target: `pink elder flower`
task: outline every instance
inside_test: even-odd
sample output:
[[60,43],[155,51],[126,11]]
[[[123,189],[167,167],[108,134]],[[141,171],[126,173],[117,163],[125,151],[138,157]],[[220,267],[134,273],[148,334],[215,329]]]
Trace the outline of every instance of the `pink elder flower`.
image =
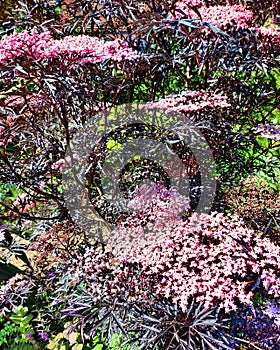
[[60,40],[52,40],[48,42],[44,50],[44,54],[41,56],[49,59],[62,57],[72,64],[98,63],[109,59],[117,61],[136,59],[138,54],[132,50],[124,41],[117,39],[113,41],[105,42],[96,37],[92,37],[85,35],[80,35],[78,36],[68,36]]
[[[256,276],[260,275],[264,287],[270,289],[272,294],[279,295],[280,282],[275,271],[279,273],[280,265],[279,256],[280,248],[271,243],[263,242],[257,234],[243,226],[239,218],[232,217],[231,222],[231,230],[228,229],[227,220],[223,215],[216,213],[210,215],[202,215],[194,214],[186,221],[181,220],[176,227],[166,233],[164,240],[155,244],[149,244],[140,251],[134,246],[129,249],[124,249],[122,253],[118,252],[119,257],[123,254],[124,259],[140,263],[146,271],[151,270],[152,275],[156,274],[161,276],[157,283],[157,293],[172,296],[173,302],[178,302],[184,311],[187,307],[189,298],[195,293],[198,301],[204,301],[208,306],[218,303],[228,311],[237,307],[234,300],[238,299],[242,303],[250,304],[253,294],[247,291],[247,286],[254,283],[255,279],[248,281],[244,278],[249,268]],[[254,246],[258,247],[262,246],[262,254],[255,254]],[[238,242],[245,239],[249,248],[244,247]],[[167,248],[173,245],[172,253],[166,254]],[[266,268],[262,269],[259,262],[264,260]],[[238,277],[245,280],[239,282],[234,280]],[[190,288],[190,286],[197,286],[196,290]],[[267,267],[272,265],[276,270]],[[171,283],[166,285],[166,279]],[[125,234],[129,234],[128,229]],[[184,293],[182,299],[182,290]]]
[[[198,10],[202,18],[202,22],[210,22],[219,28],[224,29],[222,30],[229,29],[233,27],[239,29],[244,29],[249,27],[254,17],[253,12],[249,10],[243,5],[228,5],[224,6],[218,5],[206,7],[202,3],[200,7],[200,2],[195,2],[199,7]],[[190,1],[180,1],[176,3],[175,11],[177,11],[174,18],[179,19],[182,17],[193,18],[199,18],[195,11],[194,12],[190,6],[189,8]]]
[[120,39],[106,42],[96,37],[92,37],[87,35],[71,36],[67,36],[59,40],[52,39],[49,32],[45,32],[40,34],[34,31],[25,31],[21,33],[15,33],[11,35],[5,35],[0,41],[0,63],[4,64],[14,61],[19,58],[21,59],[26,58],[27,60],[40,61],[46,60],[59,59],[62,65],[72,66],[75,65],[83,65],[89,63],[95,64],[109,60],[118,62],[136,59],[138,56],[136,52],[128,46],[128,44]]
[[158,109],[160,110],[164,110],[168,113],[171,112],[194,113],[206,110],[218,108],[226,108],[230,106],[227,102],[227,97],[223,96],[202,90],[196,91],[185,90],[179,94],[169,95],[164,98],[160,98],[158,101],[146,103],[143,108],[150,110]]
[[[162,185],[154,183],[150,185],[144,185],[137,189],[133,198],[127,206],[135,211],[130,217],[129,224],[131,231],[129,235],[125,235],[127,222],[122,223],[116,228],[111,237],[111,239],[114,243],[115,249],[121,249],[128,247],[132,244],[136,247],[140,247],[148,242],[155,242],[164,239],[165,232],[164,228],[176,226],[177,223],[184,211],[189,209],[189,199],[181,195],[178,191],[173,188],[169,190],[165,189]],[[143,218],[148,218],[145,227],[143,227]],[[155,221],[157,224],[155,227],[154,223]]]
[[13,61],[17,58],[21,58],[25,57],[28,59],[40,59],[45,46],[51,37],[49,32],[38,33],[34,30],[29,32],[28,31],[24,31],[20,33],[15,33],[11,35],[4,35],[0,42],[0,63],[5,64],[11,61]]
[[[187,309],[189,302],[194,298],[199,302],[203,302],[205,308],[219,305],[224,308],[226,312],[236,309],[238,303],[251,304],[255,286],[260,285],[274,296],[279,296],[280,284],[279,276],[280,268],[280,248],[267,239],[263,239],[255,232],[247,228],[241,219],[236,214],[227,219],[222,213],[200,214],[195,213],[183,220],[179,214],[181,209],[185,207],[185,202],[176,191],[168,190],[160,185],[153,185],[149,192],[146,185],[137,192],[132,204],[136,211],[116,228],[106,248],[89,247],[83,255],[71,267],[71,273],[74,280],[78,276],[87,282],[88,290],[94,301],[107,300],[117,295],[128,300],[144,300],[152,295],[165,298],[179,305],[184,313]],[[177,205],[172,199],[177,199]],[[152,236],[157,239],[148,239]]]

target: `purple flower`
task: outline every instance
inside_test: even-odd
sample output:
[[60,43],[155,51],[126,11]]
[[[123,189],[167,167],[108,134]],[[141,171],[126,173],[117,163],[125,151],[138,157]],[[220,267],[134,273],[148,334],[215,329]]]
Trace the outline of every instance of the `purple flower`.
[[33,335],[30,333],[28,333],[27,336],[28,339],[33,339]]
[[42,340],[48,341],[49,339],[49,335],[45,332],[39,332],[39,336],[40,336]]

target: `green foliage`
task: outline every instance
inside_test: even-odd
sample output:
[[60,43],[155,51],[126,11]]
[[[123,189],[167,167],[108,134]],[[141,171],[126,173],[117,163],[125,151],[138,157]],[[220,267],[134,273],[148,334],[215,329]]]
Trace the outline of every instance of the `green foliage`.
[[254,293],[253,302],[255,306],[261,306],[265,304],[268,299],[267,296],[265,296],[261,291],[257,291]]
[[280,149],[275,147],[275,149],[269,139],[263,138],[257,138],[257,141],[260,147],[261,148],[256,148],[252,145],[246,148],[244,147],[237,150],[243,161],[244,162],[245,170],[252,169],[252,174],[256,175],[261,179],[266,180],[275,191],[280,191],[280,185]]
[[15,334],[17,333],[17,326],[9,321],[8,321],[3,324],[3,322],[6,320],[3,318],[1,318],[1,322],[0,339],[0,346],[2,346],[6,344],[8,344],[9,339]]
[[19,193],[18,188],[16,185],[10,183],[6,183],[0,182],[0,215],[7,215],[6,212],[6,208],[3,204],[11,203],[15,201]]
[[274,80],[276,87],[276,88],[280,90],[280,70],[276,68],[275,68],[270,71],[270,75]]
[[4,317],[0,318],[0,343],[1,349],[18,350],[24,350],[39,349],[40,348],[33,338],[34,330],[31,325],[32,320],[33,316],[30,312],[27,307],[20,306],[16,308],[8,318],[8,320]]
[[124,340],[121,334],[114,333],[109,341],[109,345],[108,350],[120,350],[118,349],[126,350],[130,350],[130,346],[128,345],[124,345]]
[[[42,349],[42,346],[33,339],[36,338],[36,331],[34,327],[34,318],[27,307],[18,306],[9,317],[0,317],[0,345],[1,349],[17,350]],[[102,339],[100,330],[92,339],[87,335],[84,336],[84,342],[82,341],[79,330],[75,330],[69,334],[69,328],[71,325],[69,322],[64,324],[64,330],[53,336],[45,346],[44,344],[44,348],[52,350],[121,350],[130,350],[130,345],[123,345],[125,341],[121,334],[115,334],[109,339]]]
[[53,350],[130,350],[131,346],[124,343],[128,340],[124,339],[123,335],[119,333],[114,333],[111,338],[107,339],[102,338],[101,330],[100,329],[93,338],[84,333],[84,340],[82,340],[79,329],[77,327],[74,331],[70,332],[71,323],[67,322],[64,326],[65,330],[55,335],[54,335],[46,346],[46,349]]

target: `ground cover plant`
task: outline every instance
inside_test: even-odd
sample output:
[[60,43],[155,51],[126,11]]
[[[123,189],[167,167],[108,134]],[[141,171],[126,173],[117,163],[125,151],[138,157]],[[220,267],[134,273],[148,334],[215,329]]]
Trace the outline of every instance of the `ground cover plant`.
[[[247,1],[193,0],[171,1],[98,1],[70,0],[43,1],[37,0],[1,1],[0,12],[0,262],[0,347],[7,349],[280,349],[279,301],[280,293],[279,215],[280,207],[280,58],[279,3],[273,0]],[[91,123],[100,122],[106,132],[96,145],[89,145],[84,181],[87,192],[84,217],[72,215],[63,180],[68,163],[80,164],[81,158],[68,152],[75,137]],[[204,193],[202,161],[180,135],[180,129],[168,129],[175,115],[183,125],[192,125],[207,144],[215,167],[215,193],[208,212],[199,212],[199,202]],[[175,178],[188,180],[191,195],[185,196],[179,192],[166,168],[176,164],[172,158],[163,165],[153,159],[144,158],[138,149],[118,173],[114,155],[125,151],[139,139],[148,147],[149,139],[177,155],[184,169],[173,172]],[[114,180],[128,204],[128,210],[119,210],[106,196],[105,164],[116,172]],[[123,125],[110,131],[113,116],[106,111],[124,105],[130,113],[136,109],[147,115],[147,122],[129,124],[121,113],[116,117]],[[92,207],[103,219],[90,229],[82,225],[92,214]],[[79,186],[74,184],[74,192],[79,192]],[[103,240],[105,231],[111,239]]]

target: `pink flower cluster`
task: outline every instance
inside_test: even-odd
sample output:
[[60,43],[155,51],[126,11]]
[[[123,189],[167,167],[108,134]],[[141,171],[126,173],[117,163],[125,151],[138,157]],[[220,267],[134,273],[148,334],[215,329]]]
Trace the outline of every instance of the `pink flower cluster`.
[[169,95],[164,98],[162,98],[155,102],[150,102],[145,104],[144,108],[150,110],[158,109],[163,110],[167,112],[176,112],[189,113],[202,111],[206,109],[225,108],[231,106],[227,103],[227,99],[226,97],[202,90],[200,91],[191,91],[187,90],[175,95]]
[[[151,184],[153,185],[143,185],[139,188],[136,189],[133,199],[130,201],[128,206],[139,212],[151,211],[155,208],[160,209],[161,213],[168,213],[173,215],[171,216],[179,218],[182,211],[189,208],[189,200],[180,194],[176,189],[172,188],[168,190],[161,185],[156,183]],[[159,216],[156,217],[159,219]]]
[[40,34],[34,31],[30,32],[24,31],[25,32],[9,35],[5,35],[0,42],[0,63],[5,64],[19,58],[21,59],[25,58],[29,60],[37,60],[41,61],[45,59],[57,59],[61,60],[61,64],[70,65],[83,65],[89,63],[96,64],[107,60],[111,60],[119,62],[125,60],[132,60],[138,57],[137,53],[130,48],[125,42],[119,39],[112,41],[105,42],[95,37],[91,37],[86,35],[72,36],[67,36],[60,40],[56,40],[52,39],[49,32],[45,32]]
[[61,40],[51,40],[46,46],[44,50],[44,57],[49,58],[56,57],[54,58],[64,57],[72,63],[79,64],[94,63],[92,64],[103,62],[110,59],[115,61],[132,60],[138,57],[137,53],[130,48],[128,46],[124,41],[117,39],[113,41],[105,42],[97,38],[84,35],[78,36],[68,36]]
[[41,59],[43,54],[46,43],[48,43],[51,38],[49,32],[39,33],[34,31],[30,32],[24,31],[20,33],[15,33],[11,35],[4,35],[0,41],[0,63],[5,64],[17,58],[24,58],[36,60],[37,59]]
[[[188,305],[194,296],[197,301],[203,302],[206,309],[214,305],[219,305],[224,308],[226,312],[236,309],[237,302],[251,304],[254,287],[260,284],[276,297],[280,296],[280,282],[279,278],[280,264],[280,248],[267,239],[262,239],[253,231],[245,227],[243,223],[238,216],[232,216],[229,220],[221,213],[204,214],[200,215],[195,213],[186,220],[181,219],[178,213],[186,205],[178,193],[166,190],[162,186],[158,204],[154,203],[155,194],[159,192],[160,187],[153,185],[150,190],[151,200],[145,204],[145,198],[149,198],[147,188],[141,189],[137,194],[132,204],[141,211],[140,217],[135,214],[124,222],[115,230],[115,234],[104,252],[101,248],[89,248],[79,260],[76,266],[72,265],[72,272],[73,279],[78,277],[88,283],[88,291],[94,300],[108,300],[117,295],[130,301],[135,300],[143,301],[149,299],[153,294],[168,299],[179,305],[184,313],[187,309]],[[129,237],[140,235],[145,231],[151,235],[157,235],[157,231],[161,231],[161,239],[156,242],[147,241],[143,242],[142,237],[129,244]],[[169,220],[172,214],[165,220],[165,216],[161,212],[161,204],[169,203],[163,206],[163,212],[175,209],[173,220]],[[173,201],[175,195],[178,206]],[[142,230],[137,230],[137,226],[142,226]],[[146,217],[142,216],[144,207]]]
[[[243,5],[232,5],[222,6],[218,5],[207,7],[203,5],[198,9],[204,22],[210,22],[219,28],[224,29],[230,29],[233,27],[236,29],[241,29],[248,28],[253,19],[253,11],[249,10]],[[198,18],[198,16],[189,6],[188,8],[189,1],[181,1],[176,4],[176,9],[182,11],[187,18]],[[180,12],[176,12],[176,19],[179,19],[184,15]]]
[[[122,250],[131,246],[138,247],[143,247],[149,242],[150,244],[161,241],[165,238],[166,233],[166,229],[168,226],[170,230],[175,227],[185,211],[189,209],[189,199],[181,195],[178,191],[173,188],[164,190],[162,185],[153,183],[152,185],[144,185],[135,191],[134,198],[129,202],[128,207],[134,210],[134,213],[130,216],[129,221],[124,221],[116,228],[111,236],[112,240],[114,243],[114,249]],[[126,230],[128,224],[130,228],[130,232],[127,236],[123,234]],[[143,226],[143,221],[146,224]]]
[[[246,291],[248,285],[253,286],[259,276],[263,286],[276,296],[280,296],[280,281],[272,267],[279,273],[280,265],[280,248],[274,245],[268,239],[260,240],[256,234],[242,226],[238,217],[232,217],[230,221],[221,214],[213,213],[209,215],[193,215],[186,221],[181,221],[173,231],[168,232],[165,239],[160,243],[143,248],[141,253],[126,249],[124,255],[127,260],[140,263],[148,274],[160,276],[155,293],[162,294],[167,298],[171,297],[174,303],[178,302],[184,312],[187,308],[190,297],[195,296],[197,301],[205,302],[205,308],[217,304],[229,311],[236,308],[236,303],[238,299],[241,303],[250,304],[253,293]],[[246,280],[248,271],[252,271],[256,276],[250,280]],[[246,242],[243,246],[238,242],[242,240]]]

